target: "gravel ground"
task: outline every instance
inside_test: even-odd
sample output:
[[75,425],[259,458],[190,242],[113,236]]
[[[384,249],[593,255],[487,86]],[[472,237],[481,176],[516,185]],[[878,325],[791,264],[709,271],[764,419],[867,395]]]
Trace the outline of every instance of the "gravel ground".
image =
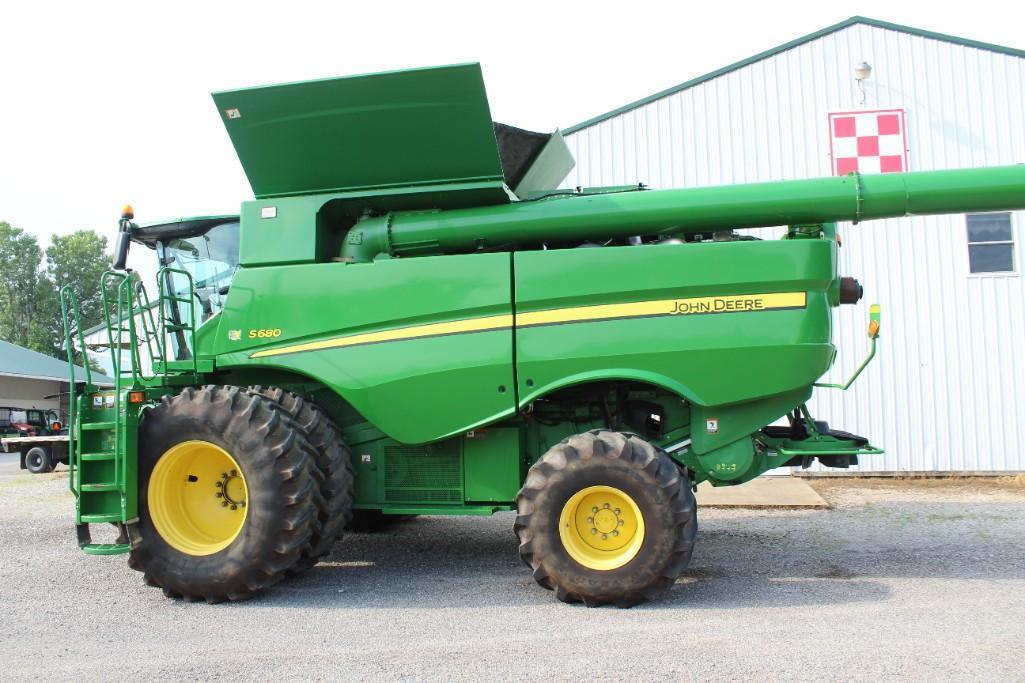
[[487,518],[418,518],[376,534],[352,534],[339,543],[328,562],[250,602],[215,606],[169,601],[127,567],[123,557],[94,558],[81,555],[74,543],[72,506],[64,475],[18,475],[8,455],[0,460],[0,658],[2,679],[369,679],[456,680],[587,679],[932,680],[1025,680],[1025,490],[1021,484],[815,481],[813,485],[835,506],[830,510],[702,510],[700,538],[692,566],[663,602],[627,610],[562,605],[534,583],[516,555],[511,513]]

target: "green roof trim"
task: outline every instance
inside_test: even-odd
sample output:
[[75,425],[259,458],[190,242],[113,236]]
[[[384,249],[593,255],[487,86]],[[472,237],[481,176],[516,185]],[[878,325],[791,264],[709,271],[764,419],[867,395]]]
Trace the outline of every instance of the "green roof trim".
[[[5,341],[0,340],[0,376],[4,376],[51,381],[69,382],[68,367],[67,362]],[[107,385],[114,385],[114,379],[103,374],[93,371],[91,376],[94,384]],[[79,366],[75,366],[76,380],[84,381],[86,370]]]
[[854,16],[846,20],[801,37],[685,82],[561,130],[564,135],[569,135],[591,126],[718,77],[840,30],[859,24],[901,32],[916,36],[998,53],[1016,57],[1025,58],[1025,50],[1012,48],[892,23],[859,16]]

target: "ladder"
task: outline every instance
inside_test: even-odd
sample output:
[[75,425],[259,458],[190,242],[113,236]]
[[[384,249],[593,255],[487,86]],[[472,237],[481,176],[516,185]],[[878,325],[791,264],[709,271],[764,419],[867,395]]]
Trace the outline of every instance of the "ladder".
[[[94,382],[86,359],[84,383],[76,382],[74,361],[75,343],[86,352],[76,293],[67,286],[61,289],[60,297],[71,386],[69,413],[69,487],[76,500],[76,524],[79,547],[89,555],[127,554],[138,541],[138,426],[143,414],[167,389],[170,374],[190,373],[195,380],[198,362],[189,348],[195,333],[195,303],[193,278],[187,271],[164,267],[158,273],[158,315],[155,319],[144,285],[126,271],[106,271],[101,277],[101,295],[115,387],[103,388]],[[114,543],[93,543],[89,525],[97,523],[113,523],[121,533]],[[183,292],[173,287],[173,276],[179,275],[187,286]],[[170,334],[177,340],[177,358],[172,360]],[[142,351],[149,355],[150,371],[143,372]],[[121,352],[127,347],[128,363]]]
[[[132,551],[128,526],[136,521],[136,495],[129,495],[129,484],[134,485],[134,472],[130,476],[128,452],[119,442],[125,430],[119,430],[121,397],[119,362],[115,366],[115,391],[103,391],[94,383],[87,359],[77,297],[74,290],[67,286],[60,289],[60,313],[65,329],[65,349],[68,355],[68,370],[71,383],[68,434],[68,486],[75,498],[75,522],[79,546],[87,555],[118,555]],[[117,526],[120,532],[114,544],[93,543],[89,525],[106,521]],[[78,345],[85,358],[85,383],[80,388],[75,376],[75,347],[72,334],[77,335]],[[104,292],[104,310],[108,311],[107,288],[111,280],[105,272],[100,284]],[[108,338],[114,355],[115,344],[108,320]],[[124,327],[119,310],[118,329]]]

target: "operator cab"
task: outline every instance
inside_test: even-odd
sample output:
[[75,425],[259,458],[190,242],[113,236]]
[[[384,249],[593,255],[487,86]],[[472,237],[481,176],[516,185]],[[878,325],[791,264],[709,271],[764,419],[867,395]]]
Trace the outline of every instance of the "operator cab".
[[[165,289],[171,296],[166,300],[168,321],[175,324],[194,324],[197,328],[223,310],[232,279],[239,263],[239,245],[240,229],[239,215],[229,215],[185,218],[174,221],[138,226],[129,221],[134,217],[129,206],[122,218],[121,240],[134,242],[155,250],[158,258],[157,268],[167,268]],[[191,358],[190,343],[184,331],[179,330],[171,336],[175,359],[182,360]],[[118,247],[116,269],[124,269],[127,255],[127,245]],[[174,271],[184,271],[192,278],[193,307],[181,303],[176,299],[186,299],[190,296],[189,278],[183,273]],[[189,321],[190,315],[195,315],[195,321]]]
[[[188,272],[192,277],[199,318],[196,322],[200,324],[220,312],[223,308],[230,284],[239,262],[239,216],[215,216],[211,217],[192,218],[134,228],[130,235],[133,242],[140,243],[157,252],[159,267],[167,267]],[[188,282],[184,275],[171,272],[172,289],[177,296],[188,295]]]

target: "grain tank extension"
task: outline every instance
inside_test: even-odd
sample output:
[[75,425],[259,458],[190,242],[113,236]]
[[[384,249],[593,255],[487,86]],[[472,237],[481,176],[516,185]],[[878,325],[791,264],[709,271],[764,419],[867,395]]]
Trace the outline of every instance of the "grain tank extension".
[[[209,216],[138,226],[129,207],[123,213],[116,266],[104,276],[111,318],[107,328],[118,385],[110,392],[79,376],[75,398],[71,471],[80,546],[89,554],[129,553],[129,563],[170,596],[217,601],[243,599],[317,563],[351,525],[372,526],[397,515],[483,515],[514,510],[521,555],[537,582],[568,602],[630,606],[666,591],[689,563],[697,531],[693,485],[736,486],[780,465],[847,467],[881,452],[864,438],[815,420],[805,405],[817,386],[830,391],[847,385],[817,385],[835,360],[830,310],[861,300],[861,284],[838,270],[835,222],[913,215],[1025,208],[1025,166],[802,180],[722,187],[657,190],[635,187],[557,189],[574,163],[560,133],[538,134],[492,121],[479,66],[470,64],[215,93],[214,101],[256,196],[235,216]],[[152,253],[159,266],[156,287],[148,291],[124,270],[128,249]],[[62,291],[68,345],[84,346],[73,290]],[[111,543],[93,542],[90,524],[115,523],[121,535]],[[867,307],[869,362],[881,327],[878,307]],[[783,239],[757,239],[736,229],[777,226]]]

